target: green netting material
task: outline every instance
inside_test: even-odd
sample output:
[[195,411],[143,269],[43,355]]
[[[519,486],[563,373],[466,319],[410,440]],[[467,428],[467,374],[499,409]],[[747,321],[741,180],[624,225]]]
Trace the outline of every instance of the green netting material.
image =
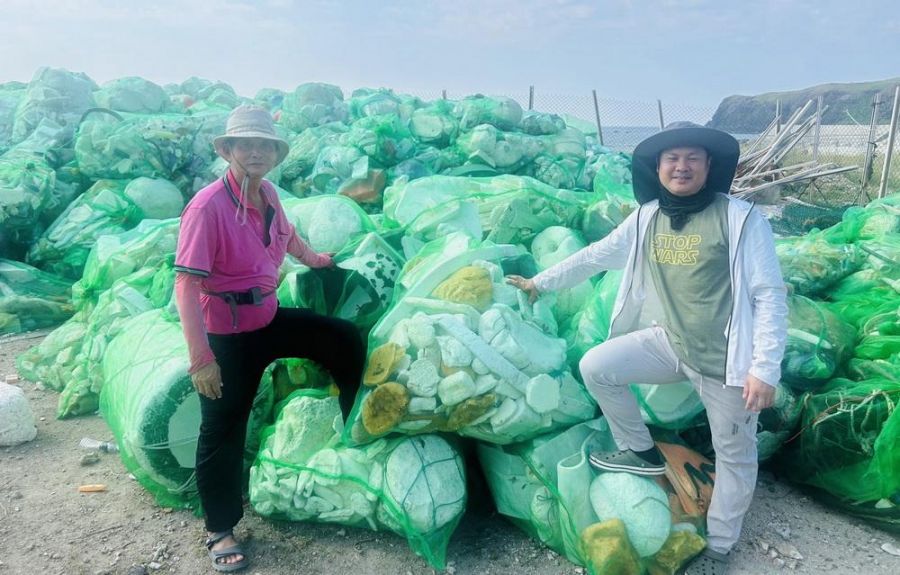
[[126,232],[114,235],[104,235],[99,237],[89,253],[81,279],[72,286],[73,301],[78,309],[92,308],[101,293],[111,287],[116,280],[124,277],[144,267],[158,267],[170,259],[175,252],[179,227],[179,219],[174,218],[166,220],[144,220],[136,227]]
[[139,178],[133,181],[113,180],[99,180],[86,192],[73,201],[31,248],[27,256],[29,262],[54,273],[75,279],[80,278],[90,250],[101,235],[118,234],[133,228],[143,219],[162,219],[179,217],[184,204],[180,191],[168,181]]
[[[592,470],[587,459],[590,452],[615,450],[616,446],[605,418],[577,424],[563,432],[545,435],[530,441],[510,446],[497,446],[479,443],[478,456],[499,512],[532,536],[577,564],[586,566],[589,573],[604,573],[603,568],[590,559],[611,549],[594,549],[587,531],[595,529],[601,521],[617,518],[623,521],[627,534],[623,547],[632,548],[644,558],[645,566],[649,566],[669,535],[672,521],[665,492],[649,479],[620,473],[606,473],[598,475]],[[678,524],[677,528],[694,529],[686,524]],[[611,542],[595,542],[604,546]]]
[[[122,327],[119,334],[109,342],[102,363],[104,383],[100,396],[100,412],[112,431],[125,466],[154,497],[161,506],[185,508],[197,507],[198,501],[194,468],[200,421],[200,402],[187,371],[190,361],[180,325],[175,318],[160,310],[152,310],[130,319]],[[273,395],[271,381],[263,381],[251,412],[245,452],[245,465],[249,468],[259,442],[259,432],[271,415]]]
[[448,541],[464,511],[466,498],[464,466],[461,458],[447,441],[435,435],[377,441],[359,449],[341,445],[342,422],[336,398],[317,390],[301,390],[291,395],[282,407],[275,424],[266,430],[258,458],[251,471],[250,488],[251,503],[259,514],[294,521],[313,521],[335,523],[378,530],[386,528],[407,538],[411,548],[436,569],[444,569]]
[[96,306],[85,322],[83,339],[75,344],[71,361],[62,362],[57,354],[57,363],[65,385],[58,402],[57,417],[61,419],[75,416],[91,414],[98,410],[100,392],[103,386],[102,361],[109,343],[123,328],[131,318],[153,309],[159,309],[167,306],[171,303],[175,276],[172,258],[157,268],[144,268],[115,282],[111,288],[100,295]]
[[838,281],[859,269],[864,260],[864,254],[855,244],[832,244],[822,233],[812,233],[806,236],[776,240],[776,249],[785,281],[792,285],[798,294],[811,297],[821,294]]
[[793,480],[819,488],[850,505],[843,508],[851,513],[858,504],[866,517],[874,504],[881,512],[884,522],[895,530],[900,529],[900,451],[897,444],[900,437],[900,411],[896,408],[900,400],[900,383],[883,379],[872,379],[856,382],[839,378],[833,380],[821,391],[805,396],[800,430],[795,438],[785,447],[781,464]]
[[39,270],[26,264],[5,259],[0,259],[0,335],[27,331],[54,326],[63,322],[75,312],[71,302],[71,283],[63,278]]
[[[384,194],[385,226],[404,228],[407,235],[426,242],[456,231],[465,231],[478,239],[487,239],[499,243],[512,243],[525,242],[544,229],[556,225],[576,227],[589,200],[589,194],[556,189],[531,178],[507,175],[488,178],[471,178],[448,176],[435,176],[422,178],[388,187]],[[468,211],[464,204],[471,204],[475,208]]]
[[784,358],[782,362],[782,380],[797,391],[802,391],[816,389],[832,378],[843,364],[852,356],[856,338],[856,331],[853,326],[843,321],[835,314],[819,303],[798,295],[793,295],[788,298],[788,323],[787,340]]
[[464,236],[456,235],[426,247],[418,260],[409,263],[401,275],[392,308],[381,319],[370,334],[368,367],[364,378],[365,388],[359,393],[343,439],[347,444],[358,445],[393,432],[413,434],[434,431],[448,431],[497,443],[509,443],[587,419],[594,414],[596,406],[566,366],[565,342],[557,337],[551,307],[542,297],[532,307],[522,293],[506,283],[503,275],[524,256],[523,249],[507,245],[480,244]]

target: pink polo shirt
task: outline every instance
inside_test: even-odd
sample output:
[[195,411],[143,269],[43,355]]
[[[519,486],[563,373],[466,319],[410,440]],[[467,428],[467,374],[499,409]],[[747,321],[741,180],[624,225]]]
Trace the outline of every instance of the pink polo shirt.
[[[267,180],[262,183],[261,192],[267,205],[266,214],[247,204],[246,221],[242,226],[244,212],[240,209],[240,188],[230,170],[227,175],[230,186],[221,178],[199,191],[188,204],[182,214],[175,263],[175,270],[203,277],[201,287],[205,291],[225,292],[232,291],[244,292],[258,286],[262,292],[275,291],[279,276],[278,271],[290,243],[299,242],[304,249],[298,250],[314,260],[317,256],[296,235],[294,227],[287,219],[273,186]],[[274,294],[264,297],[262,305],[237,305],[237,328],[233,327],[231,309],[226,301],[219,297],[202,293],[200,299],[207,333],[224,334],[252,331],[266,326],[274,317],[278,304]]]

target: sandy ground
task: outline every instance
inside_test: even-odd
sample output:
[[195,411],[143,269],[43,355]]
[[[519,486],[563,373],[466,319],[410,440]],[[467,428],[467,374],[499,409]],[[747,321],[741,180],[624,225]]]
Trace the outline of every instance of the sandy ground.
[[[116,454],[100,453],[98,463],[81,465],[85,451],[77,446],[82,437],[111,439],[110,432],[99,415],[61,422],[54,418],[58,395],[31,382],[20,381],[38,422],[38,438],[23,445],[0,448],[0,575],[24,574],[59,575],[88,575],[166,573],[190,574],[213,573],[201,544],[204,533],[201,520],[188,512],[163,509],[128,474]],[[900,558],[881,548],[900,545],[897,537],[817,504],[792,486],[763,471],[745,527],[743,539],[733,552],[731,574],[765,574],[778,572],[900,574]],[[280,523],[256,516],[249,508],[236,533],[245,541],[253,562],[247,574],[427,574],[435,571],[410,551],[404,539],[395,535],[329,525]],[[449,544],[447,574],[515,574],[538,575],[585,573],[581,569],[533,540],[495,513],[484,492],[470,493],[469,509]],[[0,380],[15,373],[14,357],[41,340],[33,334],[0,339]],[[78,493],[78,485],[105,483],[105,493]]]

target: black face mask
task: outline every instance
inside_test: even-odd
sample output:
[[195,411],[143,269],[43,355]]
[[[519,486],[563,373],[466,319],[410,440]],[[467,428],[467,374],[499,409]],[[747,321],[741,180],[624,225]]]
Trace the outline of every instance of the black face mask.
[[703,210],[713,202],[715,198],[716,191],[705,186],[698,192],[689,196],[678,196],[673,194],[660,185],[659,196],[659,202],[660,210],[670,218],[672,229],[677,231],[682,229],[689,219],[691,214],[699,212]]

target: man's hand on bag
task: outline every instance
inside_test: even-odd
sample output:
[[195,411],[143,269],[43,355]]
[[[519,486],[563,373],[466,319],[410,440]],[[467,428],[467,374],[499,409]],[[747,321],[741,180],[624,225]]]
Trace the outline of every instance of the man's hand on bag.
[[752,375],[748,374],[743,389],[743,397],[746,403],[745,408],[750,411],[759,412],[763,409],[770,407],[774,404],[775,388]]
[[521,276],[515,275],[509,275],[506,279],[507,283],[527,293],[528,297],[529,303],[534,303],[538,297],[539,293],[532,279],[527,279]]
[[218,399],[222,397],[222,384],[219,365],[215,360],[194,372],[191,376],[192,382],[198,393],[211,399]]

